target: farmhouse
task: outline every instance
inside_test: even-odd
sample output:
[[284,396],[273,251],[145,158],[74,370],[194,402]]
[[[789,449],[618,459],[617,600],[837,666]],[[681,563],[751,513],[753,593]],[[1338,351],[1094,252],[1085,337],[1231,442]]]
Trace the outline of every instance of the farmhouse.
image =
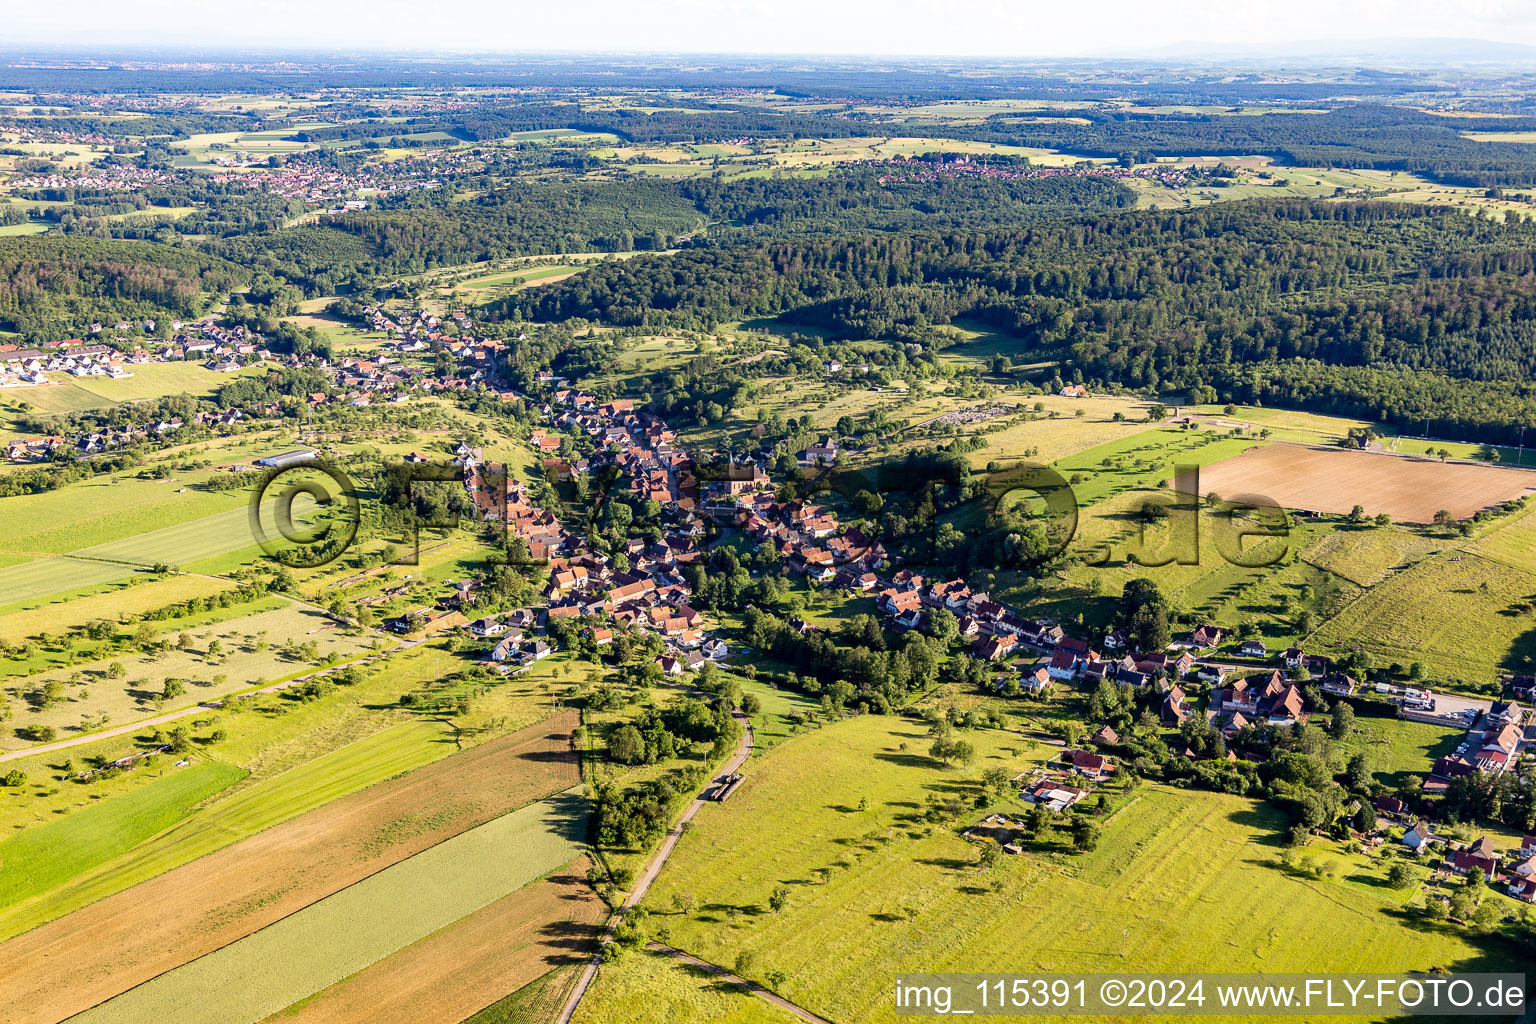
[[1098,781],[1113,773],[1116,769],[1115,765],[1102,755],[1082,750],[1068,750],[1061,755],[1063,762],[1070,764],[1073,771],[1091,780]]
[[1030,803],[1041,804],[1059,814],[1089,795],[1087,790],[1063,784],[1047,778],[1036,781],[1021,791],[1021,798]]

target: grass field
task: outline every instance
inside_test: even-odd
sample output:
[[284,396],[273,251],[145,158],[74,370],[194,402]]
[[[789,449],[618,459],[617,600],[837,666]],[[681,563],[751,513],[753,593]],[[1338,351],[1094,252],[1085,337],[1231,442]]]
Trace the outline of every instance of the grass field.
[[389,867],[241,939],[157,977],[74,1018],[80,1024],[136,1024],[148,1020],[173,1019],[191,1024],[251,1024],[327,987],[493,903],[577,856],[585,829],[586,801],[573,794],[552,798],[492,820]]
[[1360,716],[1356,720],[1356,730],[1345,746],[1368,754],[1375,778],[1394,790],[1409,776],[1424,777],[1430,765],[1439,757],[1453,753],[1466,734],[1463,729],[1401,719]]
[[1371,429],[1386,433],[1391,433],[1380,424],[1366,420],[1272,407],[1246,406],[1235,406],[1232,417],[1225,416],[1225,406],[1189,406],[1180,408],[1180,413],[1195,415],[1216,425],[1246,425],[1269,430],[1274,439],[1314,444],[1332,444],[1347,436],[1350,429]]
[[[910,724],[871,716],[833,725],[783,745],[761,761],[734,801],[701,812],[647,899],[670,929],[671,943],[713,962],[730,964],[743,949],[753,951],[761,970],[783,970],[785,997],[838,1022],[895,1021],[888,985],[896,973],[915,970],[1102,971],[1374,971],[1511,969],[1518,955],[1497,940],[1475,940],[1455,927],[1400,920],[1400,901],[1383,897],[1377,884],[1347,880],[1360,858],[1340,853],[1340,877],[1315,881],[1296,878],[1276,868],[1278,813],[1245,798],[1146,786],[1103,825],[1103,840],[1092,855],[1037,851],[1003,859],[995,893],[977,870],[975,847],[944,829],[932,831],[897,818],[921,805],[926,790],[955,795],[1000,752],[989,741],[971,770],[939,771],[920,753],[927,736]],[[649,969],[633,960],[603,970],[586,1021],[624,1020],[624,996],[636,990],[625,974]],[[699,909],[690,917],[668,911],[674,893],[692,891]],[[790,888],[789,906],[778,914],[768,912],[767,893],[778,884]],[[833,869],[824,883],[811,873],[822,866]],[[868,812],[850,810],[864,797],[872,802]]]
[[9,387],[0,392],[0,414],[11,420],[16,420],[26,411],[48,414],[70,413],[106,407],[114,403],[79,387],[75,378],[62,374],[54,374],[49,377],[51,383],[28,386]]
[[1427,559],[1360,596],[1317,630],[1313,638],[1330,652],[1339,653],[1357,645],[1373,653],[1379,662],[1424,663],[1433,674],[1482,682],[1493,680],[1500,669],[1526,671],[1536,653],[1536,633],[1514,606],[1536,596],[1536,576],[1476,555],[1453,555],[1446,553]]
[[79,873],[115,857],[185,817],[192,806],[241,780],[246,772],[218,761],[198,761],[141,788],[135,793],[106,800],[0,842],[0,907],[8,907],[27,897],[42,893]]
[[50,384],[0,389],[0,419],[15,419],[29,405],[34,412],[64,413],[103,408],[124,402],[153,399],[168,395],[185,394],[201,397],[212,395],[221,385],[236,376],[264,372],[262,367],[249,367],[230,373],[219,373],[195,362],[167,362],[131,365],[131,377],[117,379],[107,376],[78,377],[67,373],[48,373]]
[[1484,535],[1472,545],[1472,550],[1483,557],[1521,571],[1536,574],[1536,511],[1510,521]]
[[761,712],[752,718],[754,743],[753,756],[760,757],[795,733],[789,719],[791,715],[819,714],[821,709],[817,701],[795,691],[774,687],[758,681],[737,677],[744,693],[756,695],[761,704]]
[[[65,683],[65,698],[52,707],[28,706],[14,717],[10,734],[0,736],[0,749],[14,750],[27,746],[13,731],[22,726],[51,726],[64,735],[73,729],[130,722],[160,710],[193,705],[268,682],[313,671],[317,663],[284,654],[287,643],[317,642],[320,660],[332,654],[344,662],[364,654],[372,638],[348,635],[335,629],[335,622],[322,612],[274,597],[247,607],[249,613],[225,621],[187,630],[189,647],[162,653],[123,653],[104,659],[27,677],[12,684],[34,689],[53,679]],[[184,679],[185,694],[162,702],[158,699],[167,678]],[[107,670],[114,661],[124,667],[123,675],[113,679]],[[210,654],[210,643],[219,640],[222,651]]]
[[482,277],[470,278],[458,284],[457,289],[473,291],[501,288],[513,289],[526,285],[548,283],[570,277],[586,268],[564,265],[554,266],[530,266],[525,269],[498,272]]
[[1407,530],[1370,527],[1352,528],[1342,527],[1318,532],[1316,539],[1301,552],[1301,557],[1313,564],[1363,587],[1375,586],[1394,572],[1408,568],[1432,554],[1449,546],[1449,540]]
[[230,583],[191,575],[176,575],[116,588],[109,592],[0,612],[0,635],[14,641],[35,637],[44,631],[58,633],[97,619],[116,620],[119,615],[135,613],[230,589]]
[[129,369],[133,376],[119,379],[103,376],[69,378],[77,387],[110,403],[152,399],[175,394],[188,394],[199,397],[210,395],[222,385],[237,377],[264,373],[267,368],[259,366],[246,367],[229,373],[217,372],[197,362],[164,362],[132,365]]
[[621,963],[604,968],[573,1018],[573,1024],[670,1024],[687,1021],[715,1024],[793,1024],[800,1019],[733,985],[723,983],[714,975],[664,954],[643,950],[628,955]]
[[[1023,459],[1025,450],[1033,449],[1037,453],[1028,460],[1044,463],[1067,458],[1104,445],[1115,445],[1148,429],[1145,419],[1148,402],[1108,397],[1081,399],[1046,396],[1038,399],[1026,399],[1024,405],[1031,410],[1036,401],[1044,405],[1046,416],[1018,423],[982,435],[985,447],[969,453],[972,466],[979,469],[988,462]],[[1125,417],[1118,422],[1114,418],[1116,412]]]

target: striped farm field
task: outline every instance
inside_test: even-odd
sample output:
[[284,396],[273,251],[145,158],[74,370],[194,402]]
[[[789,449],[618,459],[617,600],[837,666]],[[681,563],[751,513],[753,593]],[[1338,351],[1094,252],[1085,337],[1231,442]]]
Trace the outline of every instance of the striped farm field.
[[40,557],[0,569],[0,606],[19,604],[45,597],[94,587],[131,576],[140,571],[135,566],[66,557]]
[[267,1019],[270,1024],[348,1024],[365,1018],[372,1024],[411,1024],[431,1020],[461,1021],[554,969],[584,962],[597,939],[606,908],[584,878],[591,861],[582,858],[551,875],[506,896]]
[[[115,620],[122,614],[133,614],[230,589],[230,584],[224,581],[189,575],[177,575],[156,579],[147,579],[130,586],[118,586],[104,593],[76,597],[30,608],[18,607],[0,613],[0,635],[12,640],[32,638],[45,631],[56,633],[99,619]],[[70,560],[53,559],[57,564]],[[4,574],[5,569],[0,569],[0,579]]]
[[[244,510],[246,495],[189,490],[179,493],[186,486],[181,481],[155,482],[155,486],[129,487],[126,481],[122,484],[82,485],[61,489],[73,502],[32,502],[14,509],[19,521],[3,543],[7,550],[45,554],[61,554],[90,549],[233,511]],[[21,502],[38,497],[29,495],[10,500]]]
[[[200,974],[175,971],[218,950],[229,998],[213,1001],[234,1008],[242,1020],[257,1021],[477,909],[576,857],[585,801],[574,798],[536,805],[512,817],[509,812],[576,784],[580,777],[569,739],[577,715],[568,713],[342,798],[84,907],[0,944],[0,959],[8,968],[0,980],[0,1004],[13,1009],[6,1024],[50,1024],[102,1004],[98,1020],[199,1020],[183,1011]],[[286,988],[260,986],[236,1000],[234,978],[259,979],[274,963],[270,935],[316,954],[283,958],[295,971]],[[433,855],[383,882],[371,881],[387,868],[403,865],[425,850]],[[277,932],[272,928],[306,908],[327,906]],[[132,989],[132,1002],[107,1002]],[[269,936],[250,945],[238,941],[257,934]]]
[[146,1021],[176,1021],[180,1024],[253,1024],[482,909],[578,856],[586,822],[586,800],[570,792],[503,815],[386,868],[234,942],[169,971],[73,1018],[77,1024],[142,1024]]
[[[137,837],[143,840],[110,860],[103,859],[86,871],[82,862],[71,873],[56,872],[52,887],[0,909],[0,939],[10,937],[219,850],[304,813],[453,753],[450,727],[436,720],[413,720],[379,732],[266,779],[241,786],[212,800],[189,816]],[[36,836],[109,807],[112,815],[138,819],[147,815],[146,807],[164,803],[171,793],[142,793],[137,790],[76,812],[58,822],[25,831],[0,846],[1,857],[9,844],[31,836],[26,845],[60,857],[48,836]],[[243,776],[243,770],[221,765],[225,770]],[[143,788],[154,791],[166,779]]]
[[76,549],[63,556],[38,558],[22,565],[0,571],[0,606],[23,602],[120,579],[158,563],[181,566],[253,545],[248,509],[243,505],[214,514],[101,544]]
[[198,802],[238,782],[246,773],[238,768],[215,761],[201,761],[158,779],[133,793],[90,805],[79,811],[31,829],[0,842],[0,908],[45,891],[73,875],[108,860],[177,822]]

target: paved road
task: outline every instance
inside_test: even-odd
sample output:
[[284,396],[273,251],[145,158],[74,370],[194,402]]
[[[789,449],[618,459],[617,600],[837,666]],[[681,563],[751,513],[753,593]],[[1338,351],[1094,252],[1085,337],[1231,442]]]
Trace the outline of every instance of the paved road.
[[649,942],[648,948],[661,952],[696,966],[753,994],[799,1018],[812,1024],[832,1024],[825,1019],[786,1000],[772,992],[749,980],[740,977],[719,966],[700,959],[675,948],[656,942]]
[[[749,721],[738,711],[734,716],[743,724],[743,736],[738,750],[693,800],[637,880],[630,894],[615,914],[611,915],[600,941],[600,946],[611,940],[625,912],[642,900],[674,849],[683,832],[684,827],[708,801],[701,795],[715,785],[715,780],[736,771],[746,762],[753,748],[753,735]],[[569,1024],[581,1000],[595,978],[601,958],[601,951],[591,958],[557,1019],[557,1024]]]

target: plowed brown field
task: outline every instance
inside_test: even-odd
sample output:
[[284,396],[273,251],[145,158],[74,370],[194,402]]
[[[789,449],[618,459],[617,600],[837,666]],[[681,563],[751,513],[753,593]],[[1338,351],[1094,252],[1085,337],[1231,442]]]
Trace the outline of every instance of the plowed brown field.
[[1347,515],[1357,503],[1371,516],[1385,512],[1398,522],[1432,523],[1437,510],[1448,510],[1458,519],[1467,518],[1477,511],[1536,491],[1536,472],[1463,462],[1446,463],[1410,456],[1279,443],[1253,449],[1239,456],[1201,469],[1199,489],[1205,494],[1213,492],[1231,500],[1247,494],[1267,497],[1282,508]]
[[52,1024],[266,926],[357,881],[492,818],[578,783],[579,765],[569,741],[578,716],[565,711],[552,719],[347,797],[112,896],[0,945],[0,1002],[7,1024]]

